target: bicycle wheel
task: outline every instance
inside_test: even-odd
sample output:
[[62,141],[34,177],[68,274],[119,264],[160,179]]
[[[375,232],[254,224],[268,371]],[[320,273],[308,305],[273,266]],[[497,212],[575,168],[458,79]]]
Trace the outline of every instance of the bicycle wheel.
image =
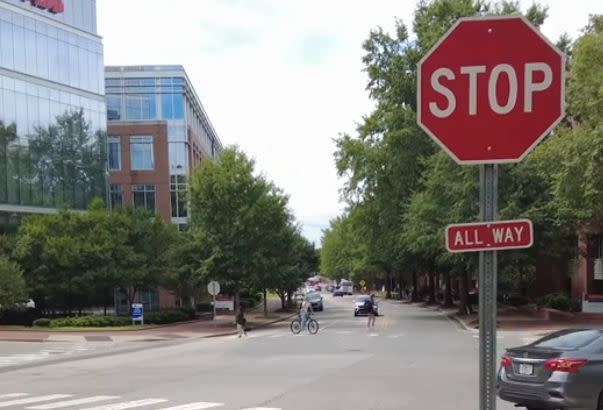
[[301,322],[299,319],[295,319],[291,322],[290,326],[291,332],[294,334],[298,334],[302,331]]
[[308,323],[308,330],[310,334],[315,334],[317,333],[319,329],[319,325],[317,321],[313,319],[311,319]]

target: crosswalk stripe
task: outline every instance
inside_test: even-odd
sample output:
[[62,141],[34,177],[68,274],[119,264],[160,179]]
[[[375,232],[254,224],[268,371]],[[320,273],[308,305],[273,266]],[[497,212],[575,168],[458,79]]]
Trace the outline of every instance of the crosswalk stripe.
[[146,399],[142,400],[117,403],[103,406],[94,407],[82,409],[83,410],[121,410],[155,404],[168,401],[166,399]]
[[225,404],[221,403],[201,402],[197,402],[195,403],[191,403],[177,406],[159,409],[157,410],[196,410],[207,409],[209,408],[222,406]]
[[0,395],[0,399],[11,398],[15,398],[27,396],[29,394],[23,393],[9,393],[7,394],[2,394]]
[[279,408],[272,408],[258,407],[254,407],[256,408],[252,408],[242,409],[245,410],[282,410]]
[[116,399],[121,398],[118,396],[94,396],[85,398],[70,400],[57,402],[48,404],[32,406],[26,408],[32,410],[48,410],[85,404]]
[[73,396],[69,394],[52,394],[54,395],[49,395],[33,397],[23,399],[11,400],[3,402],[0,402],[0,408],[4,407],[8,407],[17,405],[35,403],[40,402],[66,398]]

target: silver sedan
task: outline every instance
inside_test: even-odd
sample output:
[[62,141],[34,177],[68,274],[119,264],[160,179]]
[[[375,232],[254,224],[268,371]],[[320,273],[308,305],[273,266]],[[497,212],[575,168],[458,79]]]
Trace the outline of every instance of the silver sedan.
[[603,329],[565,329],[551,334],[528,345],[509,349],[503,357],[498,375],[497,391],[500,398],[531,410],[542,409],[603,410]]

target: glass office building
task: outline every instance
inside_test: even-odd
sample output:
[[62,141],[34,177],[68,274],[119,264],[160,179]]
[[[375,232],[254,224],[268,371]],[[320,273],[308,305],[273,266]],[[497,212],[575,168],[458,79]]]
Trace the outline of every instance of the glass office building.
[[59,208],[85,209],[94,197],[106,197],[106,116],[104,88],[103,44],[96,31],[96,0],[64,0],[46,1],[24,0],[0,0],[0,230],[6,230],[17,225],[22,214],[52,212]]
[[111,206],[141,206],[161,215],[165,220],[184,228],[187,224],[188,219],[187,188],[187,178],[192,168],[204,158],[214,158],[223,147],[182,65],[146,65],[142,66],[109,66],[105,68],[105,76],[108,129],[108,152]]

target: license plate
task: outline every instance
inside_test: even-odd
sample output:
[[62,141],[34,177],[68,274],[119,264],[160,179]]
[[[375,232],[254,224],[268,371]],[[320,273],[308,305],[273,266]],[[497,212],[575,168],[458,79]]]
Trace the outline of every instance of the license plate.
[[532,375],[533,373],[533,365],[531,364],[526,364],[522,363],[520,364],[519,365],[519,374],[524,375]]

